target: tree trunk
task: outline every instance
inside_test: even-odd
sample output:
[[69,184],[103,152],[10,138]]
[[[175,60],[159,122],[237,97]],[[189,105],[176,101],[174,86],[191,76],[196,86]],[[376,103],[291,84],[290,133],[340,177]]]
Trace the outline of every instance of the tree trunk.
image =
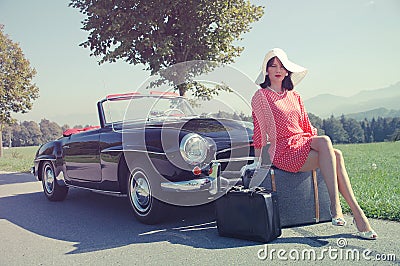
[[0,157],[2,157],[3,153],[2,137],[2,127],[0,124]]

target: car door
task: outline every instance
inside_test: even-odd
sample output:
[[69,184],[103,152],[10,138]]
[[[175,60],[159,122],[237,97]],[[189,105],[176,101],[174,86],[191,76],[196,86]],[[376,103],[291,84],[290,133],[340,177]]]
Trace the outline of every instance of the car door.
[[100,129],[82,132],[77,134],[70,135],[69,139],[63,146],[64,159],[66,166],[66,171],[68,178],[72,179],[76,179],[88,181],[101,181],[101,167],[100,162],[99,133]]

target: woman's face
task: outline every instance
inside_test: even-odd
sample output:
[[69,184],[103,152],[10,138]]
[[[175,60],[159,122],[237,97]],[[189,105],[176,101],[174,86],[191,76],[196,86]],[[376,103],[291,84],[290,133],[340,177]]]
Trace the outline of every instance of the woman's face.
[[272,63],[268,68],[267,66],[267,71],[269,78],[272,84],[273,83],[282,82],[285,77],[288,73],[288,72],[284,67],[281,62],[277,57],[275,57],[272,62]]

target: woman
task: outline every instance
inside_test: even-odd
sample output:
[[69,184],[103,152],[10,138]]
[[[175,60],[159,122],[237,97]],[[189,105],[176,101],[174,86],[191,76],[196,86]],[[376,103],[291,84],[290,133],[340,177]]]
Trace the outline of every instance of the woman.
[[331,203],[332,225],[343,226],[347,223],[344,219],[339,199],[339,191],[351,208],[359,237],[366,239],[376,239],[377,235],[371,227],[365,215],[356,200],[348,177],[342,153],[338,150],[333,148],[330,138],[326,136],[317,136],[317,131],[310,123],[301,98],[299,94],[293,90],[295,84],[299,83],[307,73],[306,69],[288,60],[286,53],[282,49],[276,48],[268,52],[263,62],[262,70],[256,82],[261,87],[252,98],[254,133],[253,140],[256,159],[253,164],[246,166],[243,170],[257,167],[260,163],[261,150],[266,144],[268,135],[268,140],[271,144],[268,151],[273,164],[280,169],[291,172],[305,172],[319,167],[326,183]]

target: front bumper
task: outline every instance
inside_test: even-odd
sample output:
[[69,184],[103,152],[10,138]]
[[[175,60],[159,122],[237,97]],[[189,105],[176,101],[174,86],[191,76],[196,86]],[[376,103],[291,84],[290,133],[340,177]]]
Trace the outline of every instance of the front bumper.
[[215,162],[211,164],[212,173],[208,176],[196,179],[186,181],[168,182],[161,182],[161,188],[163,191],[174,192],[191,192],[208,191],[212,194],[216,194],[218,191],[218,180],[220,172],[220,163]]
[[[230,158],[213,160],[210,167],[212,167],[213,170],[211,175],[204,177],[187,181],[169,182],[165,182],[161,183],[161,188],[163,191],[176,192],[188,192],[209,191],[213,196],[220,191],[223,191],[241,182],[241,171],[239,170],[243,166],[249,161],[254,160],[254,157],[245,156],[245,157]],[[236,170],[228,169],[226,168],[223,172],[221,177],[221,163],[239,163],[239,167],[230,167]]]
[[167,182],[161,183],[161,186],[162,190],[167,191],[180,191],[184,192],[199,191],[203,191],[211,189],[211,188],[216,181],[216,179],[211,177],[204,177],[206,178],[195,179],[187,181],[171,182]]

